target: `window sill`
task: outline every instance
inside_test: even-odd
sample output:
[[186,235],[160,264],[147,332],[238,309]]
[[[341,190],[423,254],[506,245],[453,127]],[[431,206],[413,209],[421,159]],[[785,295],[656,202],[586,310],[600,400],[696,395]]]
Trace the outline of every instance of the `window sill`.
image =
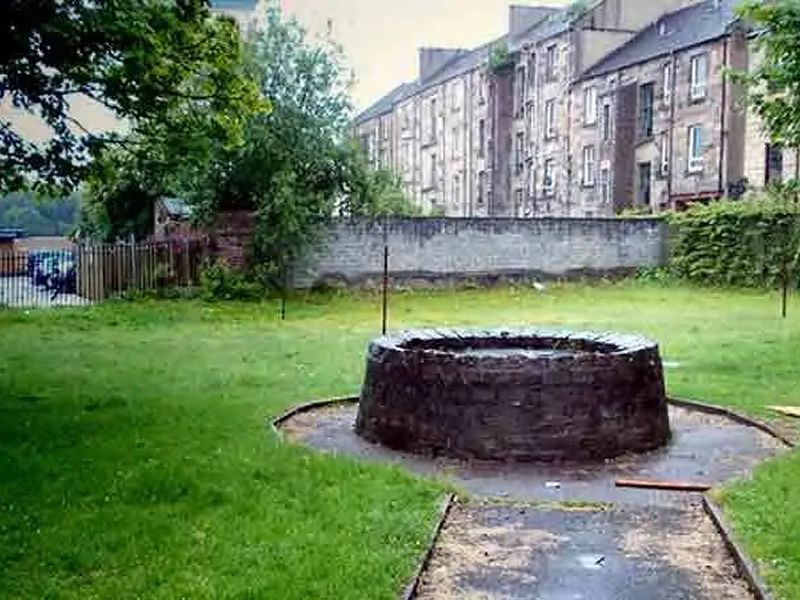
[[583,126],[584,129],[593,129],[597,128],[598,122],[597,120],[596,120],[592,122],[588,122],[584,121]]
[[651,134],[652,135],[646,136],[637,136],[636,142],[636,146],[639,146],[647,143],[651,143],[655,140],[655,136]]
[[420,146],[423,150],[424,149],[437,145],[437,140],[434,136],[434,138],[430,138],[422,142]]
[[591,182],[592,183],[586,182],[582,182],[581,187],[582,189],[587,190],[591,190],[595,188],[596,184],[597,183]]
[[705,95],[696,97],[692,97],[690,96],[689,100],[689,104],[691,105],[695,105],[704,103],[707,99],[708,98],[707,94]]

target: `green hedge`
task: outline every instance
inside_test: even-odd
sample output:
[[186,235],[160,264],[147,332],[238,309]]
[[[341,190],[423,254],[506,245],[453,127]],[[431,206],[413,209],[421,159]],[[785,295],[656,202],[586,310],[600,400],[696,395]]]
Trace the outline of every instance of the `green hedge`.
[[701,284],[712,285],[758,287],[774,287],[781,284],[784,268],[787,264],[792,275],[796,275],[798,247],[800,247],[800,207],[796,202],[772,198],[754,200],[722,201],[704,205],[694,205],[687,211],[669,216],[672,234],[671,243],[671,270],[674,275]]

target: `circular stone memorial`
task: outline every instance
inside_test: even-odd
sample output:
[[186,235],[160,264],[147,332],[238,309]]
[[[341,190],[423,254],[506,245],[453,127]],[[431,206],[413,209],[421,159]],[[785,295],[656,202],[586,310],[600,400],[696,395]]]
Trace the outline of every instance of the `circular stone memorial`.
[[407,332],[374,340],[369,346],[366,375],[361,394],[355,431],[364,438],[398,450],[464,459],[523,461],[598,461],[656,449],[669,442],[670,430],[661,359],[657,344],[642,337],[616,334],[537,330],[470,331],[436,330]]

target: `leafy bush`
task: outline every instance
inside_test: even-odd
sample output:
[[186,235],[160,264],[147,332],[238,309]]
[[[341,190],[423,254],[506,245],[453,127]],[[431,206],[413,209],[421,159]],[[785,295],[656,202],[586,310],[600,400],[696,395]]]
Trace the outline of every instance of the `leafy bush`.
[[213,261],[204,265],[201,272],[200,283],[202,297],[208,300],[230,300],[253,301],[262,299],[265,295],[265,288],[245,275],[232,269],[222,261]]
[[749,201],[723,201],[705,205],[693,205],[688,211],[670,216],[672,228],[671,269],[676,276],[701,284],[754,287],[775,287],[783,284],[785,278],[794,281],[797,274],[800,245],[800,206],[787,195],[776,193]]

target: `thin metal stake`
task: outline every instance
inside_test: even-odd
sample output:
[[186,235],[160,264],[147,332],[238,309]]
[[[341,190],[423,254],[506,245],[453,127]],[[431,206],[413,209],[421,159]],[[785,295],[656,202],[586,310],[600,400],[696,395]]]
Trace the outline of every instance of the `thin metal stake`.
[[382,335],[386,335],[387,331],[388,313],[388,303],[389,263],[389,247],[387,243],[384,247],[384,261],[383,266],[384,270],[383,277],[383,288],[382,292],[383,296],[382,301]]
[[286,321],[286,299],[288,283],[288,270],[285,264],[283,267],[283,277],[281,299],[281,305],[280,309],[281,313],[281,321]]

